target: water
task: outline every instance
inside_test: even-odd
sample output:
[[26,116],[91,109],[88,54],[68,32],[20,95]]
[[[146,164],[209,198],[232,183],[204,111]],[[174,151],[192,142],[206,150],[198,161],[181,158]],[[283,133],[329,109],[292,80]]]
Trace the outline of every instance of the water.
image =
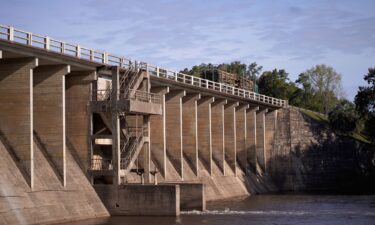
[[183,212],[181,216],[177,217],[114,217],[103,219],[87,220],[68,224],[71,225],[84,225],[88,224],[97,225],[107,224],[114,225],[164,225],[181,224],[192,225],[201,224],[212,225],[216,224],[225,225],[289,225],[297,224],[318,225],[334,225],[338,224],[363,225],[375,225],[375,195],[352,196],[332,195],[258,195],[236,200],[217,202],[208,205],[206,212],[191,211]]

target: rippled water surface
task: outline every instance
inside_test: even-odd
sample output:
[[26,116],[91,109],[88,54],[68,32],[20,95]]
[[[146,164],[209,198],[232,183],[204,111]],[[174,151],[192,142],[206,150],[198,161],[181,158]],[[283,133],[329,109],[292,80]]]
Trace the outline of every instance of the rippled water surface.
[[289,224],[313,224],[319,225],[323,224],[332,225],[340,224],[361,225],[375,225],[375,195],[351,196],[311,195],[260,195],[236,200],[217,202],[208,205],[206,212],[191,211],[183,212],[181,216],[177,217],[113,217],[105,219],[100,219],[81,221],[73,223],[69,223],[70,225],[83,224],[92,224],[99,225],[103,224],[136,225],[160,225],[185,224],[189,225],[202,224],[244,225],[246,224],[263,225],[270,224],[274,225]]

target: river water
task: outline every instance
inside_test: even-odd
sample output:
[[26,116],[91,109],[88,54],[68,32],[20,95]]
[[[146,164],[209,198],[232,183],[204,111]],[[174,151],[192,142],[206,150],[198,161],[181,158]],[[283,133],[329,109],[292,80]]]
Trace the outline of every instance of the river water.
[[192,211],[182,212],[182,216],[176,217],[115,217],[82,221],[68,224],[71,225],[100,225],[104,224],[115,225],[171,225],[175,224],[192,225],[202,224],[211,225],[290,225],[298,224],[319,225],[337,225],[341,224],[358,225],[375,225],[375,195],[348,196],[338,195],[259,195],[246,198],[220,202],[216,202],[207,206],[208,210],[205,212]]

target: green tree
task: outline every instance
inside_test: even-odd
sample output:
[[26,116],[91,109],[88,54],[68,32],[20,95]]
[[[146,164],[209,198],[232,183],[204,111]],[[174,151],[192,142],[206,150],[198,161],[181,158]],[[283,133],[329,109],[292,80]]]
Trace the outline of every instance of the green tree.
[[321,105],[322,103],[323,112],[327,114],[328,112],[332,110],[334,106],[338,103],[338,99],[340,98],[342,94],[341,75],[335,71],[332,67],[322,64],[321,65],[317,65],[299,75],[297,82],[302,84],[304,89],[305,90],[320,99]]
[[286,99],[290,100],[289,99],[297,89],[297,88],[294,83],[290,81],[288,77],[288,73],[283,69],[279,70],[275,69],[271,71],[267,71],[263,72],[258,81],[259,93],[273,97],[277,98]]
[[355,97],[355,102],[357,111],[359,112],[364,122],[364,132],[371,138],[375,141],[375,68],[369,68],[368,73],[364,76],[364,80],[370,85],[368,86],[363,86],[359,87],[358,93]]
[[359,118],[354,104],[351,102],[347,100],[341,100],[333,109],[328,115],[330,126],[335,130],[342,133],[349,133],[355,130],[356,128],[356,124]]

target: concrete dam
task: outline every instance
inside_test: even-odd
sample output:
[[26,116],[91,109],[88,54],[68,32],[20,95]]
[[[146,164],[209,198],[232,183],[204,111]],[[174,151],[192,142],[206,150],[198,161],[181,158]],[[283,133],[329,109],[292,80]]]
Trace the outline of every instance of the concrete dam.
[[46,223],[118,215],[179,215],[181,210],[205,210],[206,202],[277,190],[269,175],[270,168],[269,161],[274,153],[275,137],[285,135],[278,133],[278,119],[280,112],[286,119],[289,108],[286,101],[259,94],[224,84],[164,69],[147,63],[113,55],[109,53],[71,44],[48,37],[17,29],[13,27],[0,25],[0,224]]

